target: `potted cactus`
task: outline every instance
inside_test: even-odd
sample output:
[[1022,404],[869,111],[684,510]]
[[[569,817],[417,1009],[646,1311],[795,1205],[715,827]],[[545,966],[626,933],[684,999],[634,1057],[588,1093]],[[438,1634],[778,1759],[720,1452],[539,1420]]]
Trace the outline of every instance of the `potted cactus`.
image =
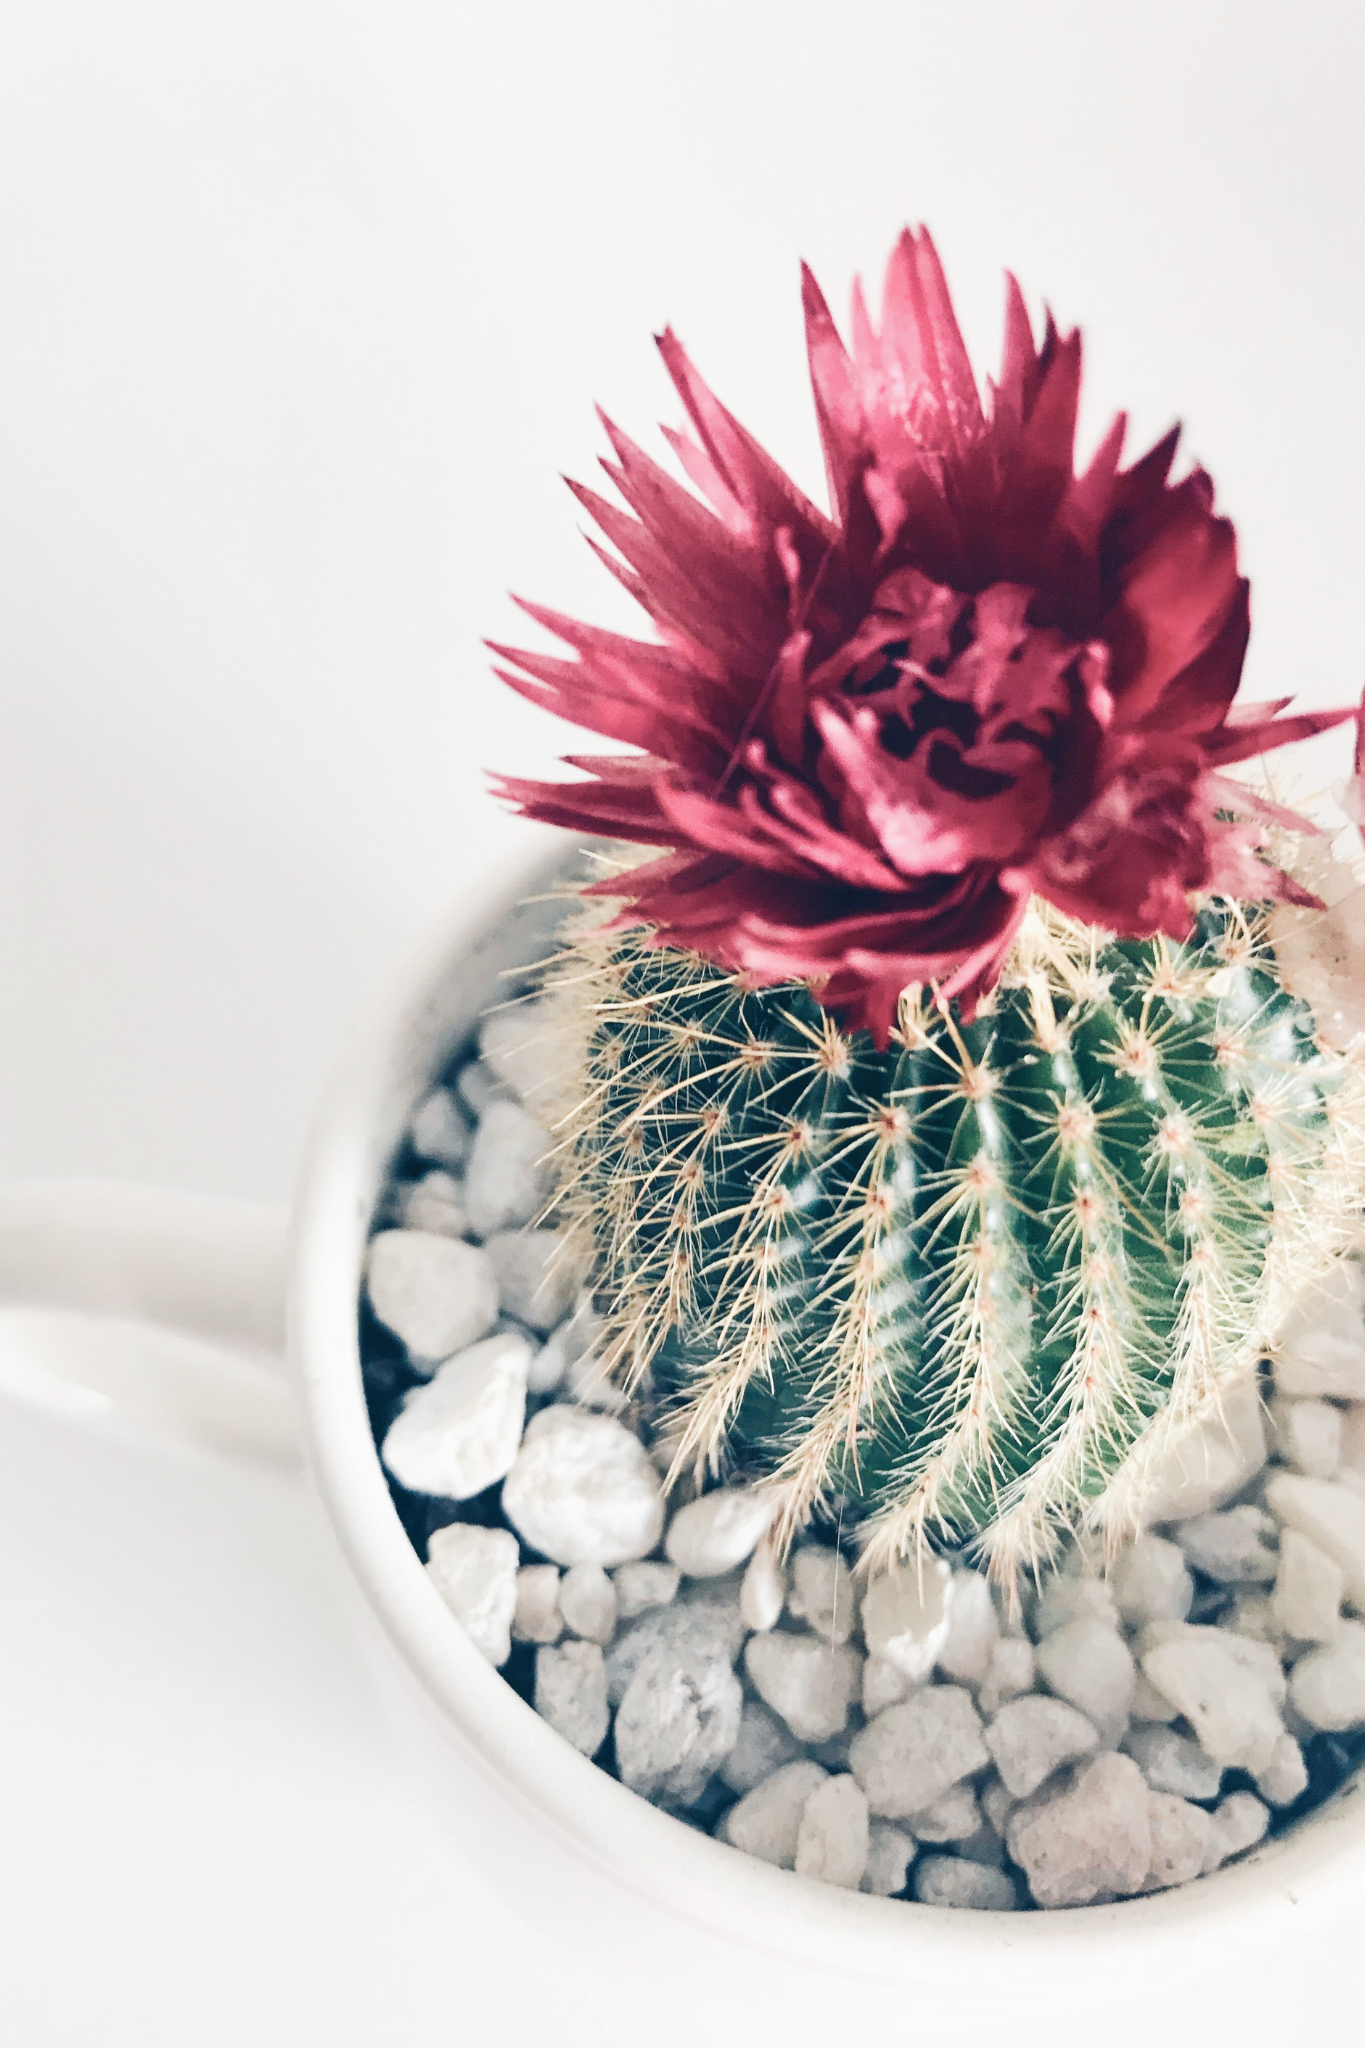
[[[762,1854],[827,1877],[953,1905],[1012,1903],[1004,1839],[1041,1905],[1116,1896],[1216,1867],[1207,1827],[1143,1804],[1125,1855],[1053,1893],[1028,1862],[1028,1830],[1073,1793],[1054,1774],[1097,1751],[1105,1798],[1170,1799],[1129,1719],[1199,1748],[1215,1795],[1229,1766],[1285,1810],[1307,1795],[1277,1664],[1256,1730],[1223,1749],[1151,1627],[1205,1618],[1252,1642],[1253,1617],[1209,1592],[1261,1571],[1268,1487],[1235,1511],[1256,1540],[1226,1582],[1202,1566],[1229,1532],[1130,1564],[1174,1445],[1254,1379],[1287,1320],[1322,1281],[1347,1322],[1359,1309],[1349,1260],[1365,1205],[1365,1075],[1360,889],[1313,825],[1229,771],[1353,716],[1235,703],[1249,631],[1248,586],[1203,470],[1172,480],[1176,432],[1125,468],[1120,417],[1079,476],[1072,459],[1082,350],[1048,320],[1040,343],[1010,279],[1001,378],[980,398],[930,237],[907,231],[891,256],[879,325],[855,292],[850,348],[807,274],[806,326],[831,509],[817,509],[711,394],[670,332],[659,343],[689,426],[666,434],[688,480],[677,481],[608,421],[619,506],[574,485],[655,634],[636,641],[527,604],[568,655],[498,647],[502,676],[532,701],[635,751],[573,760],[576,781],[497,784],[524,813],[589,839],[597,866],[533,983],[543,1212],[520,1222],[553,1225],[561,1307],[592,1355],[597,1404],[637,1427],[677,1504],[722,1491],[743,1540],[703,1564],[670,1532],[665,1555],[700,1580],[757,1552],[720,1678],[684,1674],[698,1727],[750,1713],[728,1671],[747,1630],[805,1630],[834,1656],[868,1655],[821,1747],[746,1650],[749,1700],[775,1707],[771,1781],[804,1769]],[[489,1615],[488,1572],[543,1662],[566,1630],[578,1646],[553,1685],[586,1686],[616,1625],[618,1594],[580,1576],[658,1545],[662,1507],[632,1550],[575,1560],[520,1515],[523,1404],[553,1397],[553,1372],[512,1358],[525,1309],[519,1251],[484,1232],[505,1286],[501,1362],[451,1372],[444,1416],[483,1415],[477,1512],[441,1503],[423,1527],[501,1523],[432,1571],[458,1613]],[[1036,1712],[1048,1769],[1007,1767],[990,1715],[1029,1690],[948,1643],[952,1585],[969,1582],[982,1658],[1077,1545],[1167,1590],[1054,1604],[1051,1618],[1130,1631],[1109,1705],[1054,1661]],[[929,1746],[961,1742],[960,1770],[936,1791],[972,1808],[960,1828],[887,1792],[936,1657],[962,1697]],[[711,1736],[656,1784],[663,1804],[750,1847],[727,1802],[749,1782]],[[453,1171],[403,1210],[410,1230],[469,1234],[457,1182],[468,1139],[443,1096],[456,1128],[415,1148]],[[615,1769],[607,1706],[638,1679],[643,1653],[625,1657],[571,1740]],[[1282,1489],[1275,1512],[1349,1581],[1348,1542]],[[920,1617],[874,1630],[857,1588],[909,1580]],[[905,1877],[915,1841],[944,1844],[979,1875]],[[521,1411],[490,1464],[488,1403],[519,1374]],[[1328,1433],[1365,1390],[1325,1382]],[[465,1106],[488,1111],[488,1069],[463,1074]],[[783,1619],[785,1559],[805,1569]],[[1301,1712],[1299,1733],[1357,1727]]]

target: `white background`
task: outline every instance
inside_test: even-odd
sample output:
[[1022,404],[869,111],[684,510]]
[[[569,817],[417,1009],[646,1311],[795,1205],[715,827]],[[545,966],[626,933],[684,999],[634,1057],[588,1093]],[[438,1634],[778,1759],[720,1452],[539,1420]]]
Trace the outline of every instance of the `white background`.
[[[1255,594],[1250,691],[1343,702],[1360,694],[1365,292],[1359,233],[1365,16],[1344,4],[763,0],[516,5],[9,0],[0,49],[0,1176],[96,1171],[284,1200],[323,1077],[396,966],[517,836],[484,795],[484,768],[542,769],[568,740],[490,679],[480,637],[517,634],[507,588],[611,622],[624,616],[556,473],[587,477],[602,445],[594,399],[639,435],[676,411],[648,337],[672,320],[722,395],[814,489],[819,481],[797,320],[797,259],[807,255],[840,307],[855,269],[875,273],[904,220],[933,226],[979,367],[997,359],[1003,266],[1088,336],[1085,442],[1125,405],[1137,450],[1179,415],[1238,524]],[[17,2044],[462,2041],[786,2039],[797,2027],[919,2031],[868,1993],[753,1967],[723,2025],[696,1984],[657,1986],[635,2019],[630,1960],[543,1944],[485,1875],[477,1840],[450,1840],[400,1784],[345,1627],[323,1533],[306,1497],[284,1482],[115,1449],[11,1410],[0,1413],[0,2036]],[[1342,2042],[1354,1972],[1311,1939],[1186,2006],[1130,1986],[1107,2038],[1207,2039],[1236,2014],[1242,2040],[1283,2039],[1305,1994]],[[1011,2013],[1001,2037],[1083,2038],[1097,2021]]]

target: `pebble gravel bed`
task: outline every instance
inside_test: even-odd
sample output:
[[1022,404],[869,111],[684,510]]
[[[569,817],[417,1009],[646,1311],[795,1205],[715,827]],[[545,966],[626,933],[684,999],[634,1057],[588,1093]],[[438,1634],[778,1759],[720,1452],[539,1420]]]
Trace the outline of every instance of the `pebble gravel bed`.
[[370,1420],[398,1512],[437,1589],[476,1647],[564,1739],[641,1796],[745,1853],[830,1884],[947,1908],[1018,1910],[1096,1904],[1191,1882],[1296,1822],[1333,1794],[1365,1756],[1365,1277],[1353,1264],[1294,1315],[1274,1363],[1156,1483],[1155,1523],[1103,1573],[1077,1553],[1026,1594],[1012,1619],[981,1574],[956,1556],[866,1581],[831,1525],[815,1525],[786,1561],[773,1553],[762,1492],[741,1484],[662,1487],[672,1451],[643,1398],[627,1403],[595,1365],[595,1317],[554,1228],[538,1104],[554,1085],[550,1040],[531,1001],[491,1014],[472,1050],[419,1105],[374,1225],[359,1316]]

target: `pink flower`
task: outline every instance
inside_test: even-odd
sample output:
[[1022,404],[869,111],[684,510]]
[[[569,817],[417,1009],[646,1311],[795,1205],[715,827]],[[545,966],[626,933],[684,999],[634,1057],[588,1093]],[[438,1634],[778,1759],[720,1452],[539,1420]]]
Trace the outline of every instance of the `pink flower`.
[[805,277],[806,334],[833,514],[813,505],[704,386],[671,331],[658,343],[694,431],[666,434],[694,490],[677,482],[604,418],[617,460],[603,464],[630,512],[577,485],[572,488],[616,552],[597,551],[651,617],[659,639],[639,642],[525,605],[572,653],[571,660],[500,647],[508,683],[571,721],[643,752],[569,760],[587,780],[547,784],[500,777],[500,793],[544,821],[671,850],[600,889],[627,898],[656,935],[763,983],[809,977],[825,1003],[884,1042],[906,985],[932,983],[970,1009],[995,980],[1031,894],[1125,935],[1186,934],[1199,892],[1301,899],[1303,891],[1258,856],[1267,817],[1223,771],[1234,762],[1334,725],[1347,711],[1280,717],[1288,701],[1233,710],[1249,630],[1248,583],[1237,573],[1235,536],[1202,469],[1170,482],[1178,429],[1124,470],[1120,416],[1080,477],[1072,461],[1082,345],[1049,321],[1037,346],[1018,286],[1009,279],[1003,368],[983,407],[929,235],[906,231],[890,257],[880,330],[855,289],[849,352],[810,274]]

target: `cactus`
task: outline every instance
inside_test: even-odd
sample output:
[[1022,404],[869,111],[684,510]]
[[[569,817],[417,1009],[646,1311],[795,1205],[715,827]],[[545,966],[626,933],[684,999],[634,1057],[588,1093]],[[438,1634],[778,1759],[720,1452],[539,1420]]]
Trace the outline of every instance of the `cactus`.
[[840,1027],[800,981],[765,989],[633,930],[580,919],[550,977],[569,1032],[560,1138],[563,1202],[605,1321],[606,1363],[629,1388],[647,1379],[669,1408],[676,1462],[773,1486],[785,1540],[821,1505],[859,1526],[870,1564],[970,1540],[1003,1584],[1051,1555],[1060,1532],[1088,1519],[1119,1541],[1140,1514],[1142,1473],[1173,1428],[1253,1367],[1295,1288],[1341,1253],[1365,1198],[1365,1075],[1359,1058],[1318,1040],[1310,1012],[1280,981],[1263,910],[1207,901],[1188,942],[1119,940],[1035,900],[998,985],[972,1021],[909,990],[887,1049]]

